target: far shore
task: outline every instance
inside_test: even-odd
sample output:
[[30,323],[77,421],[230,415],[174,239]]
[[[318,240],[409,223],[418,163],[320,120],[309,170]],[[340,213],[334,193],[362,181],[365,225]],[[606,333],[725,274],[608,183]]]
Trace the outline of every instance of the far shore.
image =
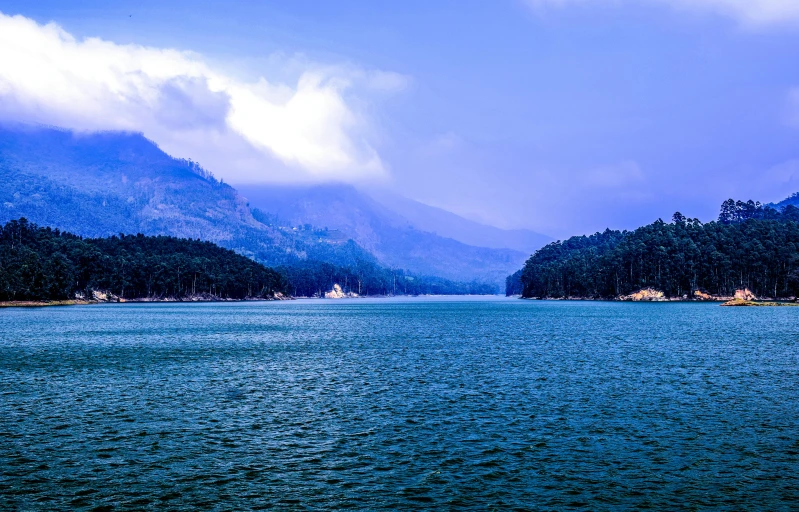
[[27,307],[69,306],[80,305],[111,304],[169,303],[218,303],[241,302],[266,302],[292,300],[310,300],[333,301],[365,299],[382,299],[402,297],[497,297],[502,295],[453,295],[422,294],[418,295],[399,295],[395,296],[385,295],[366,295],[355,297],[327,298],[323,297],[291,296],[280,296],[273,298],[250,298],[240,299],[197,297],[189,297],[180,299],[172,298],[147,298],[127,299],[115,297],[108,300],[84,300],[80,299],[68,300],[52,300],[0,301],[0,308]]
[[39,301],[35,300],[17,301],[0,301],[0,308],[19,307],[38,307],[61,306],[107,304],[148,303],[201,303],[224,302],[243,302],[289,300],[294,298],[281,296],[273,298],[252,298],[238,299],[216,298],[211,299],[205,298],[186,298],[182,299],[168,298],[148,298],[128,299],[106,300],[84,300],[80,299],[68,300],[43,300]]
[[791,307],[799,306],[799,303],[793,302],[772,301],[768,300],[764,301],[759,301],[736,299],[735,299],[722,303],[721,306],[736,307],[784,307],[782,306]]
[[798,305],[796,297],[790,297],[783,299],[777,299],[769,297],[758,297],[747,288],[737,289],[732,296],[713,295],[701,290],[695,290],[690,294],[685,294],[678,296],[668,296],[664,292],[651,287],[645,287],[634,293],[612,297],[582,297],[578,296],[558,297],[522,297],[527,299],[538,300],[600,300],[626,302],[710,302],[721,303],[725,306],[767,306]]
[[557,298],[551,297],[524,297],[517,295],[515,297],[527,300],[553,301],[592,302],[609,302],[648,303],[715,303],[723,306],[750,307],[766,307],[799,306],[799,302],[795,302],[790,299],[780,300],[768,299],[746,300],[726,297],[722,298],[700,299],[670,298],[651,300],[636,300],[613,298],[593,298],[561,297]]
[[526,300],[559,301],[573,301],[577,302],[581,301],[604,302],[641,302],[666,303],[671,302],[694,303],[724,303],[732,299],[728,297],[705,299],[675,298],[664,298],[651,300],[649,299],[638,300],[614,298],[575,297],[524,297],[520,295],[514,295],[517,297]]
[[[390,296],[382,295],[336,298],[312,297],[300,296],[296,297],[256,298],[234,299],[223,298],[193,297],[180,299],[170,298],[152,298],[101,300],[52,300],[0,301],[0,308],[10,308],[14,307],[27,308],[105,304],[175,303],[217,303],[240,302],[268,302],[280,300],[309,300],[332,301],[359,299],[381,299],[401,297],[496,297],[500,295],[408,295]],[[708,299],[664,298],[653,300],[634,300],[614,298],[558,297],[523,297],[519,295],[512,295],[507,298],[515,297],[526,300],[584,302],[617,302],[658,303],[715,303],[724,306],[752,306],[756,307],[799,306],[799,302],[768,299],[746,300],[723,297],[715,297]]]
[[84,305],[97,304],[97,301],[75,300],[53,300],[49,301],[0,301],[0,308],[17,307],[36,307],[59,306]]

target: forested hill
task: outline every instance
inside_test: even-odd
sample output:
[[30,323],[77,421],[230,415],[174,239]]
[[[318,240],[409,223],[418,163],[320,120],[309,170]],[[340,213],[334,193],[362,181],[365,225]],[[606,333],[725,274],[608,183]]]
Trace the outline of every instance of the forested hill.
[[521,271],[508,279],[508,292],[520,291],[524,297],[553,297],[613,298],[648,287],[663,291],[669,297],[691,296],[697,290],[714,295],[731,295],[739,288],[748,288],[758,296],[779,298],[799,295],[799,208],[789,204],[780,210],[757,203],[728,200],[722,206],[718,221],[706,223],[675,213],[671,223],[660,220],[632,231],[607,231],[589,236],[579,236],[549,244],[536,252],[526,263]]
[[115,132],[83,134],[51,128],[0,124],[0,223],[24,217],[39,225],[56,228],[85,237],[105,237],[121,233],[169,236],[209,241],[250,257],[268,266],[284,265],[315,260],[347,266],[362,260],[374,260],[373,256],[357,245],[318,229],[297,230],[290,226],[255,218],[245,199],[233,188],[217,180],[195,162],[173,158],[140,134]]
[[468,282],[454,281],[434,276],[419,276],[400,269],[389,269],[370,262],[362,261],[352,267],[344,267],[316,261],[276,268],[287,280],[290,293],[296,297],[319,297],[338,284],[344,292],[368,296],[425,295],[493,295],[499,293],[499,288],[496,284],[474,281]]
[[0,300],[59,300],[75,298],[76,294],[91,298],[94,291],[109,292],[125,299],[156,298],[182,298],[202,296],[222,299],[273,298],[275,294],[287,292],[287,283],[279,273],[234,252],[203,241],[161,236],[133,235],[107,238],[87,239],[48,228],[42,228],[21,219],[0,226]]
[[[509,272],[523,264],[529,252],[501,248],[472,245],[438,233],[418,228],[419,222],[411,220],[349,184],[316,184],[312,185],[263,185],[239,186],[238,188],[254,207],[295,226],[307,224],[329,228],[343,234],[374,255],[381,265],[393,268],[408,269],[417,274],[438,276],[454,280],[478,280],[489,283],[500,283]],[[475,235],[474,241],[480,241],[480,228],[491,229],[450,214],[464,223]],[[434,209],[416,203],[431,222],[425,226],[432,228],[436,226]],[[538,235],[536,248],[541,247],[548,238]],[[510,234],[494,228],[494,234]],[[439,214],[447,214],[439,209]]]
[[222,299],[271,298],[278,294],[300,296],[321,296],[338,284],[348,293],[363,295],[474,294],[492,294],[498,291],[492,284],[454,282],[436,277],[414,276],[400,270],[387,269],[367,260],[361,260],[353,267],[343,267],[317,261],[271,269],[235,252],[204,241],[163,236],[123,235],[104,238],[83,238],[55,229],[39,227],[23,218],[0,226],[0,301],[51,300],[73,299],[78,295],[91,298],[96,290],[126,299],[186,299],[191,298]]
[[[141,134],[120,132],[78,133],[53,128],[0,123],[0,223],[24,217],[39,225],[57,228],[85,237],[105,237],[121,233],[138,233],[206,240],[235,251],[271,267],[300,267],[321,277],[334,267],[350,273],[363,266],[382,267],[378,273],[389,278],[390,288],[382,284],[369,289],[394,289],[394,278],[388,268],[405,269],[417,275],[434,275],[456,280],[487,282],[498,291],[500,278],[521,265],[529,253],[471,246],[408,226],[397,228],[397,217],[351,187],[313,187],[311,196],[303,187],[281,187],[249,188],[251,203],[235,189],[212,176],[195,162],[171,157]],[[327,277],[314,280],[321,287]]]

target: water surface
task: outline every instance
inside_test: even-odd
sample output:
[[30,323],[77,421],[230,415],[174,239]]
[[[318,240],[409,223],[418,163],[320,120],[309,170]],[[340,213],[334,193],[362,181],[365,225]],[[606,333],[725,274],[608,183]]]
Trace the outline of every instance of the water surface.
[[799,349],[799,308],[722,308],[715,304],[552,302],[493,299],[364,300],[210,304],[134,304],[0,310],[0,508],[9,510],[238,509],[516,509],[665,510],[714,507],[723,510],[799,510]]

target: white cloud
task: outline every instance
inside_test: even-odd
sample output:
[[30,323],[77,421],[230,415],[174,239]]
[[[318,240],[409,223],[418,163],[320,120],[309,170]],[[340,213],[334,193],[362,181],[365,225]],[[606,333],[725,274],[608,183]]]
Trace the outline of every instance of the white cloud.
[[[795,0],[642,0],[649,3],[668,5],[680,10],[685,10],[710,12],[728,16],[747,26],[759,26],[781,24],[799,24],[799,1]],[[577,4],[630,5],[643,2],[640,0],[524,0],[527,4],[534,8],[558,7]]]
[[353,66],[323,66],[295,59],[285,65],[303,68],[291,70],[298,78],[289,84],[262,78],[244,82],[215,69],[200,55],[190,52],[133,45],[121,45],[95,38],[77,39],[52,22],[43,26],[25,17],[0,15],[0,119],[49,124],[79,130],[138,130],[176,156],[196,159],[219,175],[233,181],[263,180],[270,169],[280,168],[304,179],[355,179],[385,176],[385,166],[370,142],[372,129],[361,108],[370,94],[403,89],[408,79],[394,73],[362,70]]

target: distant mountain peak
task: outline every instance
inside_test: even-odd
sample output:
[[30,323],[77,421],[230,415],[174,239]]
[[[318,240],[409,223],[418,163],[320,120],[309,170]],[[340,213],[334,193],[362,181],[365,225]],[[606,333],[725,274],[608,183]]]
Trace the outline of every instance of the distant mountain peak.
[[434,233],[469,245],[499,249],[510,249],[532,254],[534,251],[552,241],[552,237],[524,229],[507,230],[465,218],[449,211],[382,190],[374,190],[369,192],[371,196],[385,206],[404,218],[413,227],[420,230]]
[[216,179],[195,162],[171,157],[142,135],[130,132],[79,133],[39,126],[4,126],[0,127],[0,222],[24,217],[38,224],[93,237],[126,233],[161,234],[212,241],[270,264],[282,264],[315,257],[343,263],[374,258],[357,245],[350,246],[316,238],[311,231],[292,232],[261,223],[254,216],[246,201],[236,190]]
[[786,206],[791,205],[799,207],[799,192],[795,192],[783,200],[776,203],[770,203],[764,206],[766,206],[781,210]]
[[125,233],[161,234],[212,241],[273,266],[307,260],[327,261],[339,265],[355,265],[363,261],[454,280],[502,283],[506,275],[520,266],[529,255],[534,244],[543,245],[548,239],[530,232],[541,241],[513,241],[514,232],[482,225],[445,211],[408,200],[400,205],[369,195],[348,184],[244,186],[240,192],[218,180],[194,161],[173,158],[140,133],[126,132],[79,133],[49,127],[0,125],[0,222],[25,217],[38,224],[93,237]]
[[[405,199],[386,200],[384,196],[364,192],[351,185],[336,183],[309,185],[238,185],[238,188],[254,207],[296,225],[310,224],[340,231],[374,254],[382,264],[457,280],[480,280],[502,283],[506,275],[516,269],[532,251],[551,240],[547,237],[530,232],[517,233],[479,224],[443,210]],[[517,244],[522,250],[503,245],[503,239]],[[480,246],[480,241],[488,241],[491,246]]]

